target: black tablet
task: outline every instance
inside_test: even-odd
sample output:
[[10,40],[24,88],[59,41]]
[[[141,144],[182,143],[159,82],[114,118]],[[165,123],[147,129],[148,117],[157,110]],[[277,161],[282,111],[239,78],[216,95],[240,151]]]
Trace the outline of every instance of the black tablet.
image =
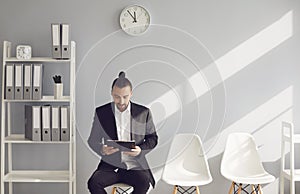
[[118,148],[119,148],[120,151],[130,151],[130,150],[135,148],[135,141],[129,141],[113,140],[106,140],[106,145],[111,147]]

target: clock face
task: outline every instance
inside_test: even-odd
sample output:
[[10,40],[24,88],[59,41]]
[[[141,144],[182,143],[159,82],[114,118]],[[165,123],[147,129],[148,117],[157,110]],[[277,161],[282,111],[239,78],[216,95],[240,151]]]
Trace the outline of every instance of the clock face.
[[18,45],[16,51],[16,55],[17,59],[30,59],[31,57],[31,47],[27,45]]
[[149,27],[150,23],[150,15],[146,9],[140,6],[136,5],[132,5],[123,9],[120,15],[120,25],[121,27],[127,34],[135,36],[143,34]]

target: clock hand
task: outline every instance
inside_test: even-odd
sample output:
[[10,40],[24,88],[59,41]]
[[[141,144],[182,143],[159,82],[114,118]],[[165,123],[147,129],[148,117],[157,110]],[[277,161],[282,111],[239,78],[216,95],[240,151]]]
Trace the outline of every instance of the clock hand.
[[133,23],[137,22],[136,21],[136,18],[133,16],[129,10],[127,10],[127,11],[133,19],[134,20]]
[[134,12],[134,21],[137,22],[137,21],[136,18],[137,20],[136,16],[136,12]]

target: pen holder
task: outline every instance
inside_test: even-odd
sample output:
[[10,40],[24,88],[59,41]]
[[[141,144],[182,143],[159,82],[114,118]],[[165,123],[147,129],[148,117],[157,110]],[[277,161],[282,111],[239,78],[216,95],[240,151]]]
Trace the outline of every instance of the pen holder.
[[54,86],[54,99],[61,99],[63,96],[63,83],[55,83]]

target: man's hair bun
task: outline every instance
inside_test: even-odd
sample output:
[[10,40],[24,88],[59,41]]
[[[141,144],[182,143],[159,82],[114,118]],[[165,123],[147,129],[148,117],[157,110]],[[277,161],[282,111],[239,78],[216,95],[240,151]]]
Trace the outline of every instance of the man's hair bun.
[[119,78],[125,78],[125,72],[121,71],[119,74]]

